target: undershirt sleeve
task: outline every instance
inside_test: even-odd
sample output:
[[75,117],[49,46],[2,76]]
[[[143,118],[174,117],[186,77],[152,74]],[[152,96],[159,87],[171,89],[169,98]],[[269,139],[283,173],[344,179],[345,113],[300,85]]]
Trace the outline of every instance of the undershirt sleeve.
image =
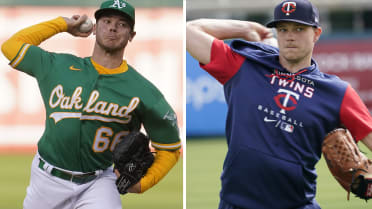
[[340,114],[341,123],[345,125],[349,130],[354,138],[357,142],[365,138],[368,134],[372,132],[372,118],[367,108],[359,96],[353,88],[349,85],[347,88],[341,105]]
[[2,44],[2,50],[4,55],[11,63],[12,67],[16,67],[21,60],[21,56],[25,53],[19,53],[19,52],[25,44],[37,46],[42,42],[58,33],[62,32],[67,31],[67,25],[65,21],[62,17],[58,17],[58,18],[48,21],[43,22],[29,27],[19,31],[6,41]]
[[211,75],[222,84],[224,84],[234,76],[238,71],[243,63],[245,59],[244,57],[231,50],[231,48],[221,40],[215,39],[212,44],[211,51],[211,59],[208,64],[204,65],[200,63],[200,67],[207,71]]

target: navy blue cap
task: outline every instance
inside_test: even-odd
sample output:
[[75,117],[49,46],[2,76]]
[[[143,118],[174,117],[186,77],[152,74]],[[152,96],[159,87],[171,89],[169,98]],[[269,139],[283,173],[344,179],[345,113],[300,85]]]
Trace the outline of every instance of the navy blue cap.
[[276,6],[274,12],[274,20],[273,20],[266,24],[266,26],[271,28],[276,26],[277,23],[283,21],[295,22],[311,26],[317,27],[321,26],[319,24],[319,14],[318,10],[310,1],[306,0],[286,0]]

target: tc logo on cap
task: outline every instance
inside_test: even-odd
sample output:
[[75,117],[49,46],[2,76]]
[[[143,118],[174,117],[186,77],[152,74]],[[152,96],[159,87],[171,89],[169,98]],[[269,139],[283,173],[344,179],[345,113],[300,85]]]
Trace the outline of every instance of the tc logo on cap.
[[296,2],[284,2],[281,9],[284,14],[285,12],[287,16],[291,15],[289,14],[295,11],[296,9]]

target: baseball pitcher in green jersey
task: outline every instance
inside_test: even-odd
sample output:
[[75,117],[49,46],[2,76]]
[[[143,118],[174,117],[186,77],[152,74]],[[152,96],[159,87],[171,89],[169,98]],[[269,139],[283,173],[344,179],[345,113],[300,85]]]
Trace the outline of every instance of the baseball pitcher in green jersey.
[[[82,209],[122,208],[120,197],[115,184],[116,176],[113,171],[112,152],[116,144],[131,131],[139,131],[142,125],[146,131],[156,152],[155,161],[142,179],[127,191],[134,193],[142,193],[154,185],[168,173],[178,160],[181,144],[178,131],[176,115],[159,90],[141,75],[123,59],[126,44],[134,39],[135,8],[123,0],[109,0],[102,3],[100,7],[95,13],[96,23],[90,31],[81,33],[80,25],[87,19],[86,15],[75,15],[71,18],[61,17],[29,27],[18,32],[2,45],[2,51],[9,60],[12,67],[36,78],[46,110],[45,130],[38,144],[38,151],[32,163],[30,183],[23,205],[25,209],[77,208]],[[60,32],[67,32],[74,36],[86,37],[93,33],[96,38],[92,57],[81,58],[70,54],[48,52],[37,46],[42,42]]]

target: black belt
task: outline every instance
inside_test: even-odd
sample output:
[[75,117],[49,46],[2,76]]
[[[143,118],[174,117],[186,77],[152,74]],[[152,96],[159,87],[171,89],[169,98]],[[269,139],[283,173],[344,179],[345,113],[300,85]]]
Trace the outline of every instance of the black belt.
[[[52,168],[52,169],[50,172],[50,174],[56,177],[66,180],[71,181],[78,184],[83,184],[88,182],[94,180],[97,176],[95,172],[91,172],[82,174],[73,174],[56,168]],[[39,158],[39,168],[45,171],[47,169],[44,169],[45,161]]]

